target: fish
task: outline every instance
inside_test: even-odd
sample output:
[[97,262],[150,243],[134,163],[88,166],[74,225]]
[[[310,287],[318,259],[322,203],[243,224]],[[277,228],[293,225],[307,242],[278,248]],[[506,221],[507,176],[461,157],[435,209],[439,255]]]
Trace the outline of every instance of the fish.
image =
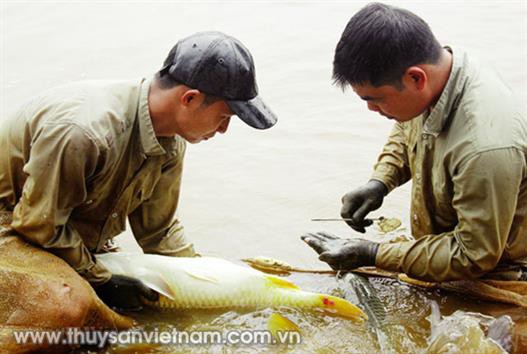
[[377,339],[380,348],[382,353],[395,353],[397,352],[393,343],[395,342],[391,336],[390,328],[391,324],[388,318],[386,309],[379,297],[375,289],[367,278],[363,276],[349,272],[342,276],[344,298],[360,304],[367,315],[369,319],[367,324],[369,329]]
[[442,316],[437,302],[433,301],[431,304],[431,313],[428,318],[431,328],[431,334],[428,340],[429,344],[425,352],[427,354],[450,353],[463,353],[504,354],[512,351],[512,332],[514,324],[510,316],[504,315],[497,318],[479,313],[467,312],[458,310],[449,316]]
[[160,255],[115,252],[96,255],[97,260],[112,273],[140,279],[144,284],[160,294],[159,300],[154,302],[143,300],[149,305],[162,310],[221,309],[260,309],[269,307],[274,308],[285,306],[301,309],[317,311],[327,315],[345,318],[358,322],[364,322],[368,317],[359,307],[344,299],[334,296],[301,290],[297,285],[285,279],[272,275],[216,257],[172,257]]
[[387,321],[387,313],[385,308],[377,294],[377,292],[366,277],[349,272],[342,276],[343,283],[350,285],[343,288],[345,298],[355,302],[360,303],[364,311],[367,315],[369,319],[369,326],[376,328],[381,328]]
[[272,313],[268,320],[267,326],[268,330],[272,335],[275,340],[279,340],[285,337],[281,337],[281,333],[286,332],[295,332],[301,335],[301,331],[298,325],[286,317],[278,313]]

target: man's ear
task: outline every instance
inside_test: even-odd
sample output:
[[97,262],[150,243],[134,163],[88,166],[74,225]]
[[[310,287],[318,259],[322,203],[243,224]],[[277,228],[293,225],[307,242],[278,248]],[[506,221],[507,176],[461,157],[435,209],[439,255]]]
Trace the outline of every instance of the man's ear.
[[186,107],[191,108],[195,108],[200,107],[205,98],[205,95],[198,90],[196,89],[189,89],[185,91],[184,91],[182,95],[180,97],[180,104]]
[[404,81],[406,87],[412,87],[418,91],[422,91],[425,87],[427,83],[428,79],[426,72],[420,67],[416,66],[412,66],[406,70],[403,81]]

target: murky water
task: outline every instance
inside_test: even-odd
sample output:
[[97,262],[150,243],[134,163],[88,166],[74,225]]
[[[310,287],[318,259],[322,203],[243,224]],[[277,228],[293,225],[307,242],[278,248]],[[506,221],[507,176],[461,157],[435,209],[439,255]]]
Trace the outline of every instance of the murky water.
[[[159,312],[152,310],[134,315],[141,328],[151,332],[160,331],[219,331],[225,339],[228,331],[267,330],[267,322],[271,313],[279,313],[296,323],[300,329],[302,343],[293,345],[246,345],[242,344],[220,345],[130,345],[112,346],[102,351],[77,350],[76,354],[101,353],[113,354],[136,353],[256,353],[262,352],[283,353],[410,353],[422,353],[427,349],[430,327],[427,317],[430,313],[430,302],[435,301],[439,303],[443,316],[459,309],[497,315],[503,312],[513,315],[514,320],[526,319],[526,314],[516,313],[512,306],[484,303],[437,291],[424,291],[391,279],[379,278],[369,278],[371,282],[388,314],[379,329],[371,328],[364,324],[357,324],[345,319],[323,316],[290,308],[272,309],[246,312],[228,311]],[[335,294],[342,294],[343,289],[350,289],[350,284],[338,281],[333,276],[296,273],[288,278],[307,290]]]
[[[271,256],[301,267],[322,267],[312,251],[298,240],[301,233],[325,229],[345,236],[351,235],[350,229],[339,223],[312,223],[310,218],[338,216],[341,195],[366,181],[392,123],[369,111],[351,92],[343,93],[331,85],[331,66],[334,47],[349,17],[367,2],[166,2],[116,1],[64,2],[19,2],[2,0],[1,5],[1,67],[0,120],[34,94],[46,88],[70,81],[84,79],[127,79],[152,75],[160,66],[167,52],[177,39],[197,31],[220,30],[239,38],[248,46],[254,55],[261,94],[279,117],[279,124],[268,132],[252,130],[238,120],[233,120],[229,132],[208,142],[188,147],[179,214],[186,225],[187,233],[201,253],[232,259],[262,255]],[[526,105],[527,98],[527,6],[525,1],[444,1],[392,1],[388,2],[409,9],[426,19],[442,43],[462,46],[491,62]],[[427,303],[430,298],[439,299],[446,314],[458,308],[482,311],[512,311],[508,307],[489,305],[454,297],[440,298],[434,293],[426,294],[388,280],[376,279],[374,284],[396,324],[398,347],[404,353],[423,347],[427,333]],[[291,317],[300,323],[310,340],[309,349],[323,353],[349,351],[366,352],[379,348],[370,335],[355,326],[336,319],[323,319],[292,312]],[[236,316],[231,313],[205,318],[186,317],[164,318],[160,322],[180,329],[201,325],[256,327],[263,325],[267,312]],[[408,226],[409,185],[392,192],[376,215],[400,218]],[[307,288],[331,290],[337,286],[332,279],[321,276],[304,276],[293,279]],[[118,240],[128,249],[136,249],[129,232]],[[146,316],[144,322],[153,325],[157,318]],[[217,353],[229,349],[217,348]]]

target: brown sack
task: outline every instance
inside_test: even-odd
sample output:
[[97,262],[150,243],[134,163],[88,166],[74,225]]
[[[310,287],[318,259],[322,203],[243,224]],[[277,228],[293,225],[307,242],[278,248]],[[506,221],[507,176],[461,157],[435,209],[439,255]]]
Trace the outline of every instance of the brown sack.
[[101,329],[127,329],[134,325],[133,319],[117,314],[109,308],[98,298],[90,285],[69,266],[66,262],[50,253],[26,243],[4,229],[4,235],[0,236],[0,352],[19,353],[49,347],[49,345],[17,345],[12,334],[13,330],[44,329],[60,329],[71,327]]

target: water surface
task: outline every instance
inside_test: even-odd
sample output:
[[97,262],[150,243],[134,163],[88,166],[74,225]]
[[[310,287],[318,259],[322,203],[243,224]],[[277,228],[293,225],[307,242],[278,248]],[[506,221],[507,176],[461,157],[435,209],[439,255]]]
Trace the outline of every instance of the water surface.
[[[131,79],[150,76],[158,69],[172,45],[180,38],[201,30],[220,30],[239,38],[254,54],[260,92],[279,117],[279,123],[270,131],[256,131],[234,118],[228,134],[188,148],[179,211],[188,235],[202,254],[234,259],[263,255],[271,256],[301,267],[324,267],[309,248],[300,243],[299,236],[306,231],[328,230],[344,236],[352,236],[351,230],[341,223],[314,224],[311,217],[338,217],[341,195],[366,181],[393,123],[372,112],[351,92],[344,93],[331,85],[331,67],[334,48],[347,21],[366,1],[284,2],[213,2],[71,1],[21,2],[3,0],[1,4],[1,64],[0,121],[31,96],[47,88],[73,80],[90,79]],[[389,1],[396,5],[410,9],[425,19],[443,44],[465,47],[494,65],[525,105],[527,101],[527,10],[525,1]],[[426,294],[388,280],[376,280],[374,284],[397,324],[401,353],[423,347],[426,336],[427,301],[437,294]],[[358,353],[378,348],[372,338],[357,328],[340,320],[315,318],[293,313],[292,317],[307,326],[306,333],[313,338],[309,348],[322,353],[339,352],[354,347]],[[409,188],[407,184],[391,193],[376,216],[398,217],[408,226]],[[245,314],[240,316],[221,315],[211,320],[225,326],[260,326],[266,315]],[[486,311],[490,305],[454,297],[441,300],[445,313],[458,308]],[[332,279],[314,276],[295,279],[310,290],[335,286]],[[160,322],[184,328],[208,321],[191,317],[188,321],[173,319]],[[137,249],[129,232],[118,240],[128,249]],[[155,323],[155,318],[146,318],[146,323]],[[506,312],[511,308],[496,306]]]

